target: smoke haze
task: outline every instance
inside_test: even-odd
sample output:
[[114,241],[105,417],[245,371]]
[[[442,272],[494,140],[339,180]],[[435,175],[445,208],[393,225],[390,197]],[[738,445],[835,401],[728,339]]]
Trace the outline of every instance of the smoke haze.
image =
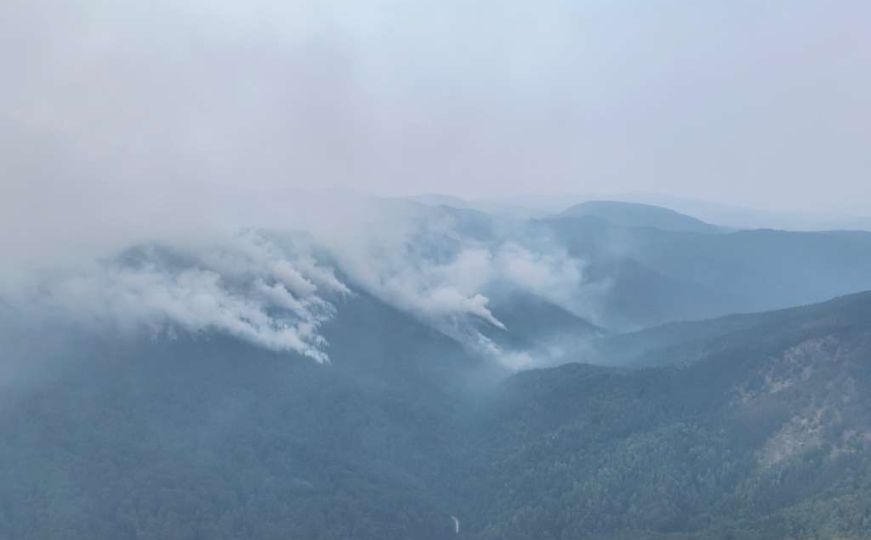
[[396,195],[440,191],[473,198],[530,193],[649,191],[783,210],[846,206],[861,213],[869,172],[867,148],[871,89],[868,34],[863,24],[871,15],[866,2],[733,2],[719,6],[662,1],[603,4],[596,2],[408,2],[385,0],[364,3],[299,0],[292,2],[111,2],[12,0],[1,7],[5,80],[0,92],[5,105],[1,123],[3,244],[24,251],[75,249],[121,235],[249,219],[259,200],[292,198],[292,191],[337,188]]
[[[524,290],[576,312],[584,263],[538,237],[533,243],[497,232],[479,238],[458,233],[455,216],[363,195],[401,196],[429,192],[487,199],[588,192],[652,191],[784,210],[861,205],[867,198],[871,81],[868,69],[868,3],[734,2],[721,6],[660,2],[605,4],[590,2],[345,2],[111,2],[12,0],[0,8],[5,83],[0,88],[5,107],[0,118],[0,245],[5,259],[0,290],[9,301],[33,290],[58,306],[73,306],[88,319],[119,318],[152,327],[168,320],[190,330],[220,329],[267,346],[325,360],[318,326],[330,318],[336,298],[360,288],[452,335],[468,336],[470,320],[503,329],[490,304],[494,289]],[[170,246],[191,259],[181,267],[118,266],[118,250],[147,245]],[[240,230],[307,233],[310,244],[279,247]]]

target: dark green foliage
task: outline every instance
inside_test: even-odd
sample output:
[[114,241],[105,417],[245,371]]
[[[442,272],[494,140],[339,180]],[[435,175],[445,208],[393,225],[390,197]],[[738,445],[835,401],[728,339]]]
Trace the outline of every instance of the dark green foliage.
[[634,353],[643,358],[646,346],[651,346],[653,358],[673,362],[663,351],[681,354],[690,349],[696,362],[684,366],[626,370],[574,365],[519,374],[508,380],[474,446],[491,449],[480,461],[480,485],[471,498],[477,520],[469,523],[470,535],[488,538],[866,538],[871,518],[871,414],[871,294],[861,294],[816,306],[775,313],[695,323],[684,328],[684,344],[672,328],[621,338],[624,348],[635,338]]
[[326,365],[260,350],[228,338],[184,335],[170,341],[80,337],[16,348],[8,341],[5,366],[29,361],[27,384],[3,396],[0,431],[0,538],[168,538],[431,539],[455,538],[452,515],[460,518],[462,539],[780,539],[867,538],[871,525],[871,297],[865,294],[805,308],[668,327],[602,342],[611,354],[653,367],[634,369],[573,364],[504,376],[468,355],[450,339],[362,294],[347,302],[327,332],[333,363]]

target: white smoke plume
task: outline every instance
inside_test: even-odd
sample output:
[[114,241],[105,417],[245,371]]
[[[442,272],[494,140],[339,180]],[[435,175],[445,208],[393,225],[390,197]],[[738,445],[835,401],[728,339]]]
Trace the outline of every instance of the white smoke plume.
[[359,289],[457,340],[477,352],[516,368],[531,362],[523,351],[503,351],[479,331],[482,324],[503,332],[512,332],[491,310],[491,294],[521,291],[567,307],[581,283],[581,264],[541,238],[527,239],[523,230],[485,215],[476,216],[487,225],[477,232],[449,209],[433,209],[418,205],[357,197],[349,201],[331,200],[333,208],[349,210],[326,216],[305,214],[304,204],[289,205],[270,220],[272,227],[226,234],[217,232],[190,239],[164,238],[100,259],[56,266],[4,290],[2,297],[41,316],[48,313],[99,329],[145,330],[153,335],[169,335],[178,330],[194,333],[221,332],[272,350],[293,352],[323,363],[328,360],[328,346],[320,328],[341,309],[341,300]]
[[127,257],[87,265],[71,271],[57,272],[39,279],[26,289],[20,289],[11,297],[32,312],[68,318],[98,330],[115,329],[126,331],[146,330],[155,335],[171,335],[178,329],[194,333],[215,331],[232,335],[269,349],[295,352],[319,362],[328,361],[319,327],[333,315],[335,308],[325,297],[347,294],[349,290],[328,269],[321,266],[308,254],[281,250],[275,244],[254,233],[245,233],[235,237],[225,245],[200,247],[198,252],[165,255],[164,248],[147,247]]
[[518,351],[502,351],[476,329],[480,323],[508,332],[512,331],[492,312],[491,294],[523,291],[569,309],[582,282],[582,264],[546,238],[530,234],[525,225],[481,214],[474,215],[475,223],[471,225],[466,221],[470,216],[458,215],[452,209],[435,209],[414,205],[380,203],[369,206],[345,227],[332,222],[326,230],[315,227],[313,235],[328,250],[340,273],[356,286],[460,341],[476,351],[515,367],[530,363],[528,358],[507,358]]

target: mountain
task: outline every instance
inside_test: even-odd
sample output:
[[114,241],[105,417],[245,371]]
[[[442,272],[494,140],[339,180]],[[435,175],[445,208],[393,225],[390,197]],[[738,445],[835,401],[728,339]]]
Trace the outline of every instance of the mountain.
[[606,336],[594,343],[597,357],[592,362],[606,362],[612,366],[632,367],[688,365],[716,354],[738,355],[744,344],[786,339],[795,340],[816,336],[821,338],[831,333],[841,333],[863,328],[871,318],[871,292],[850,295],[819,304],[761,313],[735,315],[709,320],[672,323],[632,333]]
[[617,198],[627,201],[667,207],[682,213],[690,214],[710,223],[714,223],[727,227],[744,229],[751,228],[766,228],[799,231],[828,230],[858,230],[871,231],[871,219],[861,211],[843,209],[839,211],[811,211],[761,210],[757,208],[745,207],[704,200],[650,193],[637,192],[622,194]]
[[[89,334],[73,326],[31,328],[45,337],[37,341],[13,315],[3,318],[4,389],[0,414],[0,536],[11,538],[390,538],[798,538],[862,538],[871,514],[871,364],[871,292],[789,310],[667,326],[622,336],[600,334],[595,349],[576,349],[577,360],[649,366],[642,369],[574,364],[513,374],[429,326],[371,296],[359,292],[344,299],[324,328],[331,363],[319,364],[296,353],[272,352],[223,334],[179,331],[173,337]],[[543,315],[571,326],[581,324],[545,304],[530,304],[503,318]]]
[[[5,371],[22,366],[32,371],[27,381],[15,380],[16,394],[4,393],[0,424],[0,536],[7,538],[432,538],[453,537],[452,506],[446,504],[445,474],[455,467],[451,449],[469,404],[468,384],[485,385],[499,369],[468,354],[458,343],[372,298],[359,294],[347,300],[325,331],[332,363],[318,364],[297,354],[271,352],[237,339],[212,333],[195,335],[179,330],[174,339],[85,334],[78,329],[43,328],[46,340],[36,341],[10,325],[3,326]],[[15,336],[26,338],[14,348]]]
[[687,215],[681,214],[667,208],[645,204],[616,201],[588,201],[571,207],[559,214],[559,218],[578,218],[591,217],[603,219],[615,225],[626,227],[637,227],[654,228],[666,231],[707,233],[719,232],[719,228]]
[[741,538],[866,538],[871,510],[871,292],[819,305],[774,313],[696,323],[691,328],[672,326],[627,338],[648,365],[687,360],[680,365],[631,370],[578,364],[521,373],[505,381],[472,445],[483,450],[470,473],[468,537],[501,539],[612,538],[710,539]]
[[441,205],[414,209],[415,219],[423,223],[451,223],[450,235],[436,226],[414,244],[430,253],[461,252],[465,249],[489,249],[493,252],[506,245],[534,246],[537,258],[565,258],[580,269],[583,277],[570,291],[560,291],[559,306],[602,328],[617,332],[637,330],[669,322],[718,317],[729,314],[765,311],[818,302],[871,288],[871,233],[859,231],[823,231],[807,232],[766,229],[735,230],[718,227],[662,207],[610,201],[590,201],[549,217],[529,219],[498,216],[478,210]]
[[815,304],[819,300],[871,287],[871,234],[840,232],[794,233],[766,230],[701,232],[622,224],[594,215],[522,219],[472,209],[396,201],[360,210],[366,223],[347,235],[334,231],[248,231],[198,244],[134,246],[107,260],[33,276],[33,285],[0,299],[0,538],[52,538],[513,539],[862,538],[871,521],[871,293],[858,293]]
[[765,229],[710,233],[664,230],[652,227],[623,226],[599,217],[574,217],[559,216],[535,222],[537,226],[549,231],[571,256],[586,263],[584,287],[589,293],[579,302],[577,311],[601,326],[614,330],[635,330],[668,322],[716,317],[732,313],[764,311],[823,301],[836,296],[871,289],[871,233],[838,231],[808,232],[791,232]]
[[520,351],[522,355],[517,361],[522,362],[528,356],[527,364],[521,364],[516,367],[524,367],[562,364],[573,360],[576,351],[586,346],[590,341],[608,334],[606,330],[595,325],[567,310],[540,297],[529,294],[514,292],[493,295],[491,299],[491,310],[496,318],[504,324],[504,328],[480,325],[478,331],[506,351]]

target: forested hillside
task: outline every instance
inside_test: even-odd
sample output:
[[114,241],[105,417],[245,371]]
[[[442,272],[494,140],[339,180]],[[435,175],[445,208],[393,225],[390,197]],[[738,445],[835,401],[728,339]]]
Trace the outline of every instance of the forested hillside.
[[[693,323],[692,330],[676,334],[671,327],[651,332],[670,336],[666,349],[644,336],[619,338],[641,340],[632,350],[667,366],[632,369],[573,364],[510,375],[466,355],[453,341],[370,298],[356,297],[328,330],[334,361],[326,366],[265,351],[230,338],[181,336],[171,341],[131,341],[102,337],[17,349],[17,360],[30,361],[42,351],[42,371],[32,364],[29,391],[5,394],[2,415],[0,532],[8,538],[454,538],[456,516],[462,538],[862,538],[871,523],[871,417],[868,413],[871,377],[871,295],[861,294],[824,304],[774,313]],[[662,350],[682,352],[687,346],[693,353],[676,361]]]
[[729,314],[764,311],[823,301],[841,295],[871,289],[871,233],[854,231],[792,232],[773,230],[729,230],[701,226],[692,218],[655,207],[613,203],[582,212],[583,207],[539,221],[536,225],[551,232],[572,256],[586,262],[585,285],[588,293],[578,305],[579,310],[588,312],[595,323],[614,330],[635,330],[667,322],[715,317]]
[[865,538],[871,522],[871,355],[871,294],[861,294],[821,305],[767,314],[698,323],[681,339],[667,327],[659,333],[673,335],[668,348],[654,347],[652,363],[685,360],[680,367],[617,369],[578,365],[521,373],[507,380],[478,444],[491,450],[481,462],[483,483],[475,493],[476,536],[489,538]]

